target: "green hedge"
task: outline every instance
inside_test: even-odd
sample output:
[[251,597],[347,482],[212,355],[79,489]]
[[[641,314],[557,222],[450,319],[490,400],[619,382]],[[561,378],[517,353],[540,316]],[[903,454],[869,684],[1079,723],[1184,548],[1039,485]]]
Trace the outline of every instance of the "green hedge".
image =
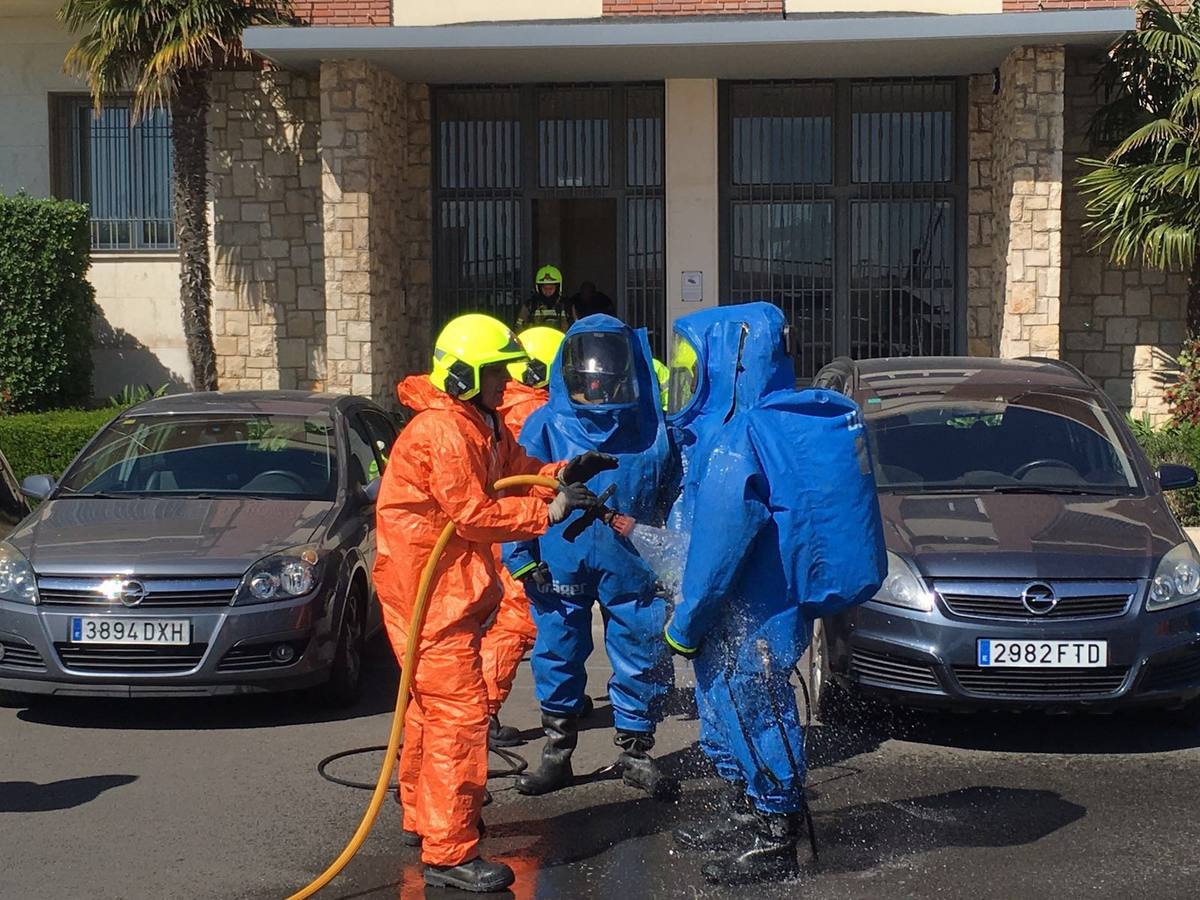
[[[1141,422],[1134,421],[1132,425],[1136,437],[1154,467],[1165,463],[1186,465],[1200,471],[1200,425],[1188,423],[1173,424],[1154,429]],[[1169,504],[1182,525],[1189,527],[1200,526],[1200,487],[1193,489],[1169,492],[1166,496]]]
[[92,386],[92,324],[95,291],[85,278],[90,261],[88,208],[75,202],[36,198],[20,195],[0,197],[0,413],[47,410],[81,406],[90,399]]
[[19,480],[31,474],[49,474],[57,478],[87,441],[104,425],[120,413],[120,409],[112,407],[98,410],[68,410],[46,413],[0,416],[0,447]]

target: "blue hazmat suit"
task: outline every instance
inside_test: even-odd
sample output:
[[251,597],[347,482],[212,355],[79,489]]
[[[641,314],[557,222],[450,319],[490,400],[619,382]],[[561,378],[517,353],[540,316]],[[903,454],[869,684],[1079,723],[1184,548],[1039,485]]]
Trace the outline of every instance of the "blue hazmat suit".
[[694,652],[702,746],[726,781],[742,781],[757,809],[769,813],[791,813],[802,809],[805,772],[803,737],[790,676],[810,641],[813,620],[870,599],[886,575],[886,560],[874,480],[861,415],[852,400],[825,390],[794,391],[781,312],[766,303],[707,311],[702,321],[679,320],[675,332],[692,344],[698,359],[694,402],[710,409],[684,408],[670,418],[692,444],[678,518],[691,533],[680,598],[666,632],[667,641],[680,651]]
[[[656,575],[627,541],[601,522],[594,522],[571,544],[563,535],[575,520],[573,516],[535,541],[505,545],[505,565],[515,575],[539,560],[548,565],[553,582],[542,589],[530,581],[525,583],[538,631],[531,663],[541,709],[553,715],[577,715],[583,710],[586,682],[585,662],[592,651],[592,605],[599,601],[605,628],[605,644],[613,672],[607,688],[618,731],[653,733],[672,677],[669,652],[660,639],[667,615],[666,601],[656,589]],[[591,315],[573,324],[550,369],[549,402],[526,420],[519,441],[530,455],[543,460],[568,459],[591,449],[616,456],[620,465],[591,479],[588,486],[599,495],[611,485],[617,486],[609,506],[644,523],[659,524],[678,484],[677,466],[666,429],[645,329],[633,329],[607,315]],[[572,401],[564,376],[562,355],[574,336],[591,332],[625,334],[630,344],[637,398],[626,402],[589,405]]]

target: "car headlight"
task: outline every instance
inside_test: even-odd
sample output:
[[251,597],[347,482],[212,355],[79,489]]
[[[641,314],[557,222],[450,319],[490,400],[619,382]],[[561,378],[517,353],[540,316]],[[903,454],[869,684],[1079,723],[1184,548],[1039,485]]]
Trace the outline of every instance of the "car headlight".
[[8,542],[0,542],[0,599],[31,604],[37,604],[39,600],[35,574],[31,565],[25,556]]
[[1189,541],[1180,544],[1164,555],[1158,566],[1150,588],[1145,608],[1150,611],[1174,607],[1200,599],[1200,559]]
[[235,604],[251,604],[290,599],[311,593],[319,582],[321,557],[315,546],[305,545],[277,553],[258,561],[244,575],[235,600]]
[[876,602],[929,613],[933,608],[933,595],[910,565],[899,556],[888,550],[887,554],[888,572],[880,589],[872,599]]

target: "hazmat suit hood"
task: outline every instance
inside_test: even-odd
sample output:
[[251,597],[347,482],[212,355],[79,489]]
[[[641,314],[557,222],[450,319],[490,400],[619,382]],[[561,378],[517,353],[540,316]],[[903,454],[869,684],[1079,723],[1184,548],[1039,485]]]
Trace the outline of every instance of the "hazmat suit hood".
[[409,375],[397,385],[397,396],[400,403],[417,413],[430,409],[454,410],[467,405],[451,397],[444,391],[434,386],[428,375]]
[[[550,372],[547,410],[556,427],[570,443],[602,451],[618,453],[635,449],[645,449],[654,442],[664,420],[659,401],[658,383],[652,367],[652,357],[645,329],[634,329],[609,315],[597,314],[583,318],[572,325],[554,358]],[[632,350],[631,358],[637,391],[636,399],[625,402],[582,404],[571,399],[563,368],[563,354],[574,336],[590,333],[610,333],[624,336]]]
[[683,317],[675,323],[674,332],[689,343],[697,355],[696,380],[690,402],[667,415],[667,422],[676,432],[676,438],[683,448],[694,446],[709,428],[719,428],[737,412],[748,408],[773,391],[795,387],[795,377],[785,338],[785,319],[781,310],[772,303],[757,302],[707,309]]

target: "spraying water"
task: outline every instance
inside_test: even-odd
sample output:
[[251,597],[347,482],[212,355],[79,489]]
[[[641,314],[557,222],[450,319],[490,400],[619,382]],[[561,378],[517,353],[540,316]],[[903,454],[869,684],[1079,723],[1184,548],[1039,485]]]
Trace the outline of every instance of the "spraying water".
[[638,523],[632,527],[628,538],[644,561],[650,566],[663,586],[669,599],[674,603],[679,600],[690,535],[684,532],[664,527],[660,528]]

